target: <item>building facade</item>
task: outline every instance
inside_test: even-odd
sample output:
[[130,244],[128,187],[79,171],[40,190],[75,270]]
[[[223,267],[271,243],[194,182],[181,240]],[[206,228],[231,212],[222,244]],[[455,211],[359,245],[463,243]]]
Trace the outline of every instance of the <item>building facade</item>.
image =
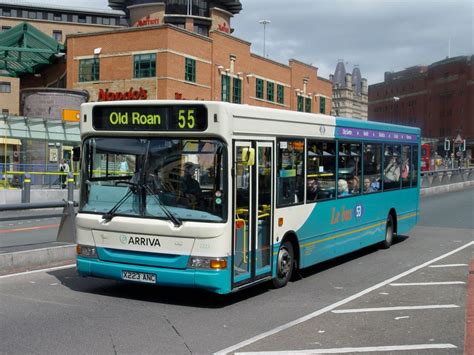
[[474,56],[470,55],[444,59],[427,66],[415,66],[399,72],[386,72],[384,82],[369,86],[369,119],[377,121],[421,127],[422,137],[427,141],[440,144],[446,138],[452,140],[459,134],[461,138],[466,139],[468,147],[474,148]]
[[[34,3],[20,0],[0,0],[0,35],[12,28],[26,22],[48,36],[53,38],[60,43],[64,43],[67,35],[74,33],[96,32],[107,29],[120,27],[121,20],[125,15],[124,11],[105,9],[104,10]],[[66,66],[64,61],[58,59],[53,68],[47,68],[45,73],[33,73],[37,75],[26,75],[21,78],[9,76],[5,73],[0,72],[0,95],[1,109],[8,110],[10,115],[21,115],[20,102],[20,90],[23,88],[48,86],[53,87],[65,87]]]
[[344,63],[341,59],[336,66],[334,75],[330,75],[330,80],[332,83],[332,104],[331,115],[342,117],[357,118],[363,120],[367,120],[368,104],[368,95],[367,80],[361,76],[360,70],[358,66],[354,67],[352,74],[346,72]]
[[251,53],[250,43],[239,39],[218,28],[210,31],[207,36],[169,24],[149,25],[96,33],[69,35],[67,43],[68,52],[67,67],[68,77],[67,88],[86,90],[90,93],[90,101],[100,101],[138,99],[175,99],[214,100],[300,111],[323,113],[329,114],[331,106],[331,82],[318,77],[316,67],[292,59],[285,65]]

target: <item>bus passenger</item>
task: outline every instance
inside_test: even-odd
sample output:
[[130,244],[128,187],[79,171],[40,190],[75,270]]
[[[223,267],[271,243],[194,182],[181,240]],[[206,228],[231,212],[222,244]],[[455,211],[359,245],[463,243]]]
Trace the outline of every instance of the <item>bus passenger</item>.
[[309,179],[307,185],[307,201],[315,201],[318,197],[320,190],[319,182],[318,181],[314,179]]
[[186,162],[184,165],[184,174],[180,180],[180,190],[184,197],[188,198],[190,203],[194,205],[198,204],[201,200],[202,191],[200,186],[198,182],[194,177],[196,170],[195,165],[191,162]]
[[348,188],[348,184],[346,180],[342,179],[339,179],[338,182],[338,197],[341,197],[350,196]]
[[350,193],[353,194],[360,194],[360,187],[359,178],[358,176],[354,176],[351,180],[350,185],[351,183]]
[[365,178],[364,181],[364,193],[370,193],[375,192],[374,187],[373,189],[372,184],[369,178]]

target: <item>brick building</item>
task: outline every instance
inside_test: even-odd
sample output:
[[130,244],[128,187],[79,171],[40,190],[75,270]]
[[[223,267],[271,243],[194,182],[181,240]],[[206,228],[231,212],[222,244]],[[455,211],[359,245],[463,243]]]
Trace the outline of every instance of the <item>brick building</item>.
[[96,33],[70,35],[67,42],[68,54],[68,88],[88,90],[92,101],[126,99],[182,99],[215,100],[301,111],[330,113],[331,105],[331,81],[317,77],[317,68],[293,59],[285,65],[251,53],[250,43],[239,39],[218,28],[210,30],[207,37],[184,28],[164,24],[160,25],[143,26]]
[[369,86],[369,120],[414,126],[422,128],[422,137],[426,140],[438,145],[446,138],[453,140],[459,133],[462,138],[467,140],[467,146],[474,149],[474,55],[443,59],[428,66],[415,66],[399,72],[386,72],[384,82]]

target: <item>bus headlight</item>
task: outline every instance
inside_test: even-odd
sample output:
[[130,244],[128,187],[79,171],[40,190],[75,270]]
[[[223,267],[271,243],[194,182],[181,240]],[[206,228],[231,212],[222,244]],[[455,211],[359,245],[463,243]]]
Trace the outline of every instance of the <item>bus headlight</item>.
[[95,258],[97,257],[96,248],[92,246],[81,245],[79,244],[77,245],[76,246],[76,252],[78,256],[88,257]]
[[210,269],[219,270],[226,269],[227,267],[227,260],[223,258],[219,258],[199,257],[195,257],[191,256],[189,260],[188,265],[189,268],[202,269]]

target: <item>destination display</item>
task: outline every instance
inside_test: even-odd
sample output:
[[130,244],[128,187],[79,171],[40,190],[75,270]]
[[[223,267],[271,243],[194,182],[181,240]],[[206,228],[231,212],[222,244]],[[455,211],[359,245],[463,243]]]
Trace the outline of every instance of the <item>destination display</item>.
[[92,122],[94,129],[102,131],[203,131],[207,129],[207,108],[202,105],[144,106],[127,106],[97,106],[93,108],[92,116]]
[[348,128],[343,127],[338,129],[337,133],[339,137],[358,138],[380,140],[395,141],[416,142],[418,138],[418,135],[398,132],[384,131],[366,129]]

